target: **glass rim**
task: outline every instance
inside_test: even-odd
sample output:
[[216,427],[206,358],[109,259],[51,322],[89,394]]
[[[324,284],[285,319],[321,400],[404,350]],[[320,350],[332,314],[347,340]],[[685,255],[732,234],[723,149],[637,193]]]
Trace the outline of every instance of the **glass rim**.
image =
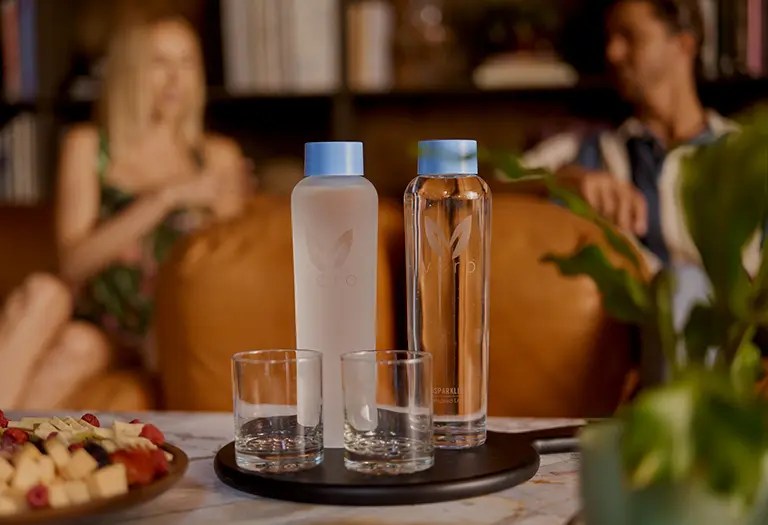
[[[231,360],[234,364],[244,363],[245,364],[274,364],[318,360],[322,361],[322,353],[316,350],[302,349],[263,349],[259,350],[252,350],[239,352],[232,355]],[[279,352],[294,352],[294,357],[276,358],[271,358],[267,356],[271,355]]]
[[345,353],[341,355],[341,362],[363,361],[366,358],[372,355],[378,356],[383,355],[404,355],[408,357],[402,359],[376,359],[375,363],[394,364],[414,364],[431,362],[432,357],[430,353],[426,352],[406,350],[364,350]]

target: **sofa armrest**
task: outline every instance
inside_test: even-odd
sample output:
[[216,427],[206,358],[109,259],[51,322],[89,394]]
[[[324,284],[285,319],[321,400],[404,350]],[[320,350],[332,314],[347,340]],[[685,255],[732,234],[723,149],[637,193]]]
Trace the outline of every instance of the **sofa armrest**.
[[75,394],[65,401],[64,408],[78,410],[119,411],[139,411],[155,409],[150,381],[138,370],[117,370],[107,372],[89,380],[79,388]]

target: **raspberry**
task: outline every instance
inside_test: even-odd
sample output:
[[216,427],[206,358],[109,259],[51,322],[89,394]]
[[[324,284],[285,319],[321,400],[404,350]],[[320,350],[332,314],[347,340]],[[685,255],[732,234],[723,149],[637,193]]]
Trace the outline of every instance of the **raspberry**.
[[95,427],[100,427],[100,423],[97,417],[94,415],[90,413],[85,413],[80,419],[91,425]]
[[0,428],[7,428],[8,424],[8,421],[4,414],[4,413],[1,409],[0,411]]
[[26,443],[29,439],[29,435],[23,430],[16,428],[11,428],[5,430],[3,434],[3,440],[9,440],[13,444],[21,444]]
[[165,443],[165,439],[163,434],[158,428],[151,424],[145,424],[140,434],[140,437],[143,437],[149,440],[156,445],[161,445]]
[[28,503],[31,508],[36,509],[48,507],[49,503],[49,497],[47,488],[43,485],[40,484],[33,487],[27,492],[26,497]]
[[46,440],[48,440],[56,438],[58,436],[58,432],[56,431],[49,433],[47,437],[46,436]]
[[132,420],[128,423],[133,424],[141,424],[141,421],[137,418]]
[[82,443],[73,443],[68,446],[69,453],[73,453],[79,449],[84,448],[84,444]]

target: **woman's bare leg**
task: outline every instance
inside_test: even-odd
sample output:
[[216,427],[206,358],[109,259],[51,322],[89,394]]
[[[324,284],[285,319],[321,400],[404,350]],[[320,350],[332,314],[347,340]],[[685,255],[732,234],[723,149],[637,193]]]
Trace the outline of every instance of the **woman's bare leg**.
[[24,394],[19,403],[19,408],[41,410],[68,408],[63,405],[88,379],[106,370],[109,365],[111,351],[109,342],[100,330],[91,324],[83,322],[71,322],[64,327],[53,344],[40,360],[34,370]]
[[25,280],[23,284],[11,294],[0,315],[0,408],[16,408],[21,396],[37,362],[54,340],[61,329],[70,318],[72,313],[72,297],[65,284],[53,276],[46,274],[34,274]]

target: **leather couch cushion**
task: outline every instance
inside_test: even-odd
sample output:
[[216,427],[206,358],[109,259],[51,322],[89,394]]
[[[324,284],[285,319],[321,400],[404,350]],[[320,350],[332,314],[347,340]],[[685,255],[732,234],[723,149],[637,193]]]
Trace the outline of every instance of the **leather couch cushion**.
[[[160,374],[165,408],[180,410],[231,410],[232,402],[230,371],[230,357],[236,352],[254,349],[295,348],[295,342],[290,201],[287,197],[259,196],[254,199],[245,215],[230,223],[217,226],[195,235],[177,247],[162,271],[157,297],[156,328]],[[390,349],[395,343],[393,292],[388,247],[392,229],[402,230],[401,211],[385,201],[380,204],[380,229],[377,346]]]

